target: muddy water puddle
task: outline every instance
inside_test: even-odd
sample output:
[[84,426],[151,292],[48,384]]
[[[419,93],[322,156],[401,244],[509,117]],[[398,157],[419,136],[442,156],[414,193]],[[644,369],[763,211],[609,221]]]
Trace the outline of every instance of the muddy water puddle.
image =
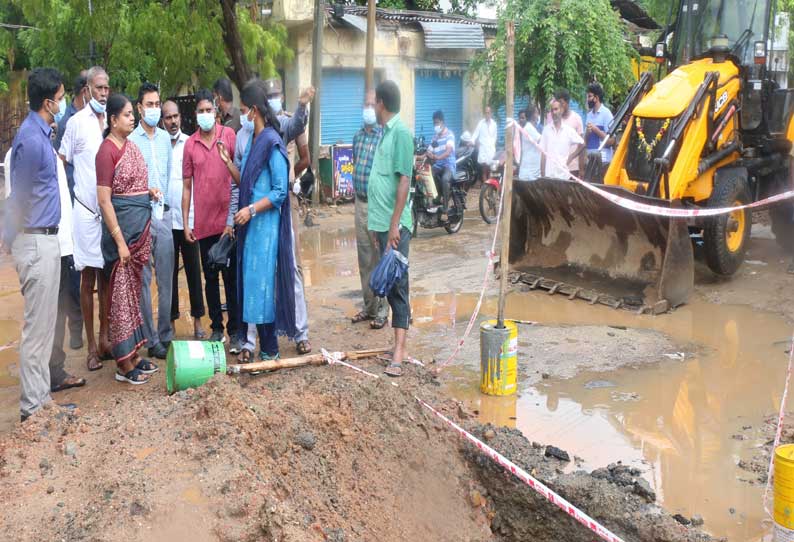
[[[479,394],[479,340],[476,328],[460,358],[466,362],[449,370],[448,391],[479,412],[480,421],[519,428],[530,440],[562,447],[582,460],[568,467],[592,470],[620,460],[641,468],[658,495],[659,502],[674,513],[703,516],[710,533],[738,541],[761,540],[768,530],[762,509],[762,486],[748,482],[756,477],[736,467],[739,460],[756,454],[765,442],[741,439],[744,427],[758,427],[766,416],[778,410],[786,364],[785,343],[792,330],[782,319],[741,306],[722,306],[696,302],[668,315],[653,317],[595,307],[544,294],[516,293],[508,298],[506,316],[553,326],[611,325],[617,334],[623,327],[656,330],[687,346],[699,345],[689,353],[659,352],[660,363],[596,373],[582,373],[571,379],[544,379],[532,385],[522,384],[517,398],[494,398]],[[476,295],[448,295],[414,299],[415,314],[423,314],[423,323],[433,335],[461,335],[476,301]],[[528,371],[526,359],[533,348],[528,328],[519,329],[519,373]],[[482,314],[495,313],[494,299],[487,299]],[[437,357],[445,360],[447,351]]]

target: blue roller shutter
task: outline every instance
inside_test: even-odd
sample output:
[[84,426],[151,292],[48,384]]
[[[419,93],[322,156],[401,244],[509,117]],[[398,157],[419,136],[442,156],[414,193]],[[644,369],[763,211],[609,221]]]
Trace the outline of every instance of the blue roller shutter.
[[460,138],[463,122],[463,84],[461,75],[454,75],[446,77],[437,71],[427,70],[416,70],[415,75],[415,136],[424,135],[426,143],[430,141],[434,135],[432,116],[435,111],[439,110],[443,111],[448,128],[452,130],[457,142]]
[[362,112],[364,97],[365,78],[363,70],[323,69],[321,113],[321,144],[328,145],[340,143],[351,144],[355,133],[362,127]]

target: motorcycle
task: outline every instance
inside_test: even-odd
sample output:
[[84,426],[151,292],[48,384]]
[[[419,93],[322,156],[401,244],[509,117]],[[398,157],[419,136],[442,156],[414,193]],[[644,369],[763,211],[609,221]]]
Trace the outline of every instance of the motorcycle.
[[496,222],[499,211],[499,200],[501,193],[501,187],[504,171],[504,160],[502,155],[496,160],[492,161],[490,165],[490,175],[481,188],[479,199],[479,208],[482,219],[488,224],[492,224]]
[[427,146],[424,142],[424,138],[420,136],[415,139],[415,159],[410,191],[410,206],[412,215],[413,227],[412,236],[417,236],[419,226],[428,229],[443,227],[450,234],[458,232],[462,226],[464,213],[466,206],[466,194],[463,182],[459,182],[456,174],[451,186],[449,207],[446,220],[442,221],[438,190],[432,173],[432,169],[426,158]]
[[465,193],[476,183],[479,176],[479,165],[477,161],[477,151],[473,144],[469,132],[464,132],[457,148],[455,183],[460,183]]

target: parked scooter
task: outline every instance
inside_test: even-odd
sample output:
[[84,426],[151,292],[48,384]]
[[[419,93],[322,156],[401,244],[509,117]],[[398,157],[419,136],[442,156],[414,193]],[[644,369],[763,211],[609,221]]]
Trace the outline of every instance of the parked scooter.
[[457,181],[457,177],[453,180],[450,192],[451,196],[446,220],[442,220],[440,196],[432,171],[431,165],[427,161],[426,157],[427,147],[422,136],[415,138],[415,159],[413,175],[410,191],[411,195],[410,202],[413,221],[413,237],[417,236],[419,226],[428,229],[443,227],[450,234],[456,233],[462,226],[465,207],[466,193],[463,187],[463,183]]

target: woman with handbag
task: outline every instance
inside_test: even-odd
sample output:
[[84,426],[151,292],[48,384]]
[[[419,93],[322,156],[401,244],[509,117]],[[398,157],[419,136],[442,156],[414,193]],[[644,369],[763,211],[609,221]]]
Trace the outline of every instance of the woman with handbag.
[[[278,132],[279,123],[267,102],[267,91],[262,81],[254,80],[245,85],[241,93],[241,101],[248,109],[248,114],[243,117],[243,122],[253,127],[254,135],[243,157],[240,181],[239,210],[234,217],[238,243],[237,258],[239,305],[244,323],[256,325],[260,343],[260,360],[278,359],[279,355],[277,335],[286,335],[294,338],[296,334],[295,323],[294,282],[290,206],[288,195],[289,165],[283,140]],[[241,355],[241,362],[250,361],[251,353],[246,350]]]
[[143,267],[149,260],[151,253],[150,223],[152,214],[150,200],[163,198],[159,189],[149,189],[146,163],[138,147],[127,138],[135,126],[132,104],[125,96],[116,93],[108,99],[106,109],[108,125],[96,156],[97,196],[103,219],[101,248],[105,262],[104,273],[109,276],[109,290],[108,321],[112,355],[117,363],[116,380],[134,385],[144,384],[159,369],[153,362],[139,357],[138,350],[145,342],[140,304]]

